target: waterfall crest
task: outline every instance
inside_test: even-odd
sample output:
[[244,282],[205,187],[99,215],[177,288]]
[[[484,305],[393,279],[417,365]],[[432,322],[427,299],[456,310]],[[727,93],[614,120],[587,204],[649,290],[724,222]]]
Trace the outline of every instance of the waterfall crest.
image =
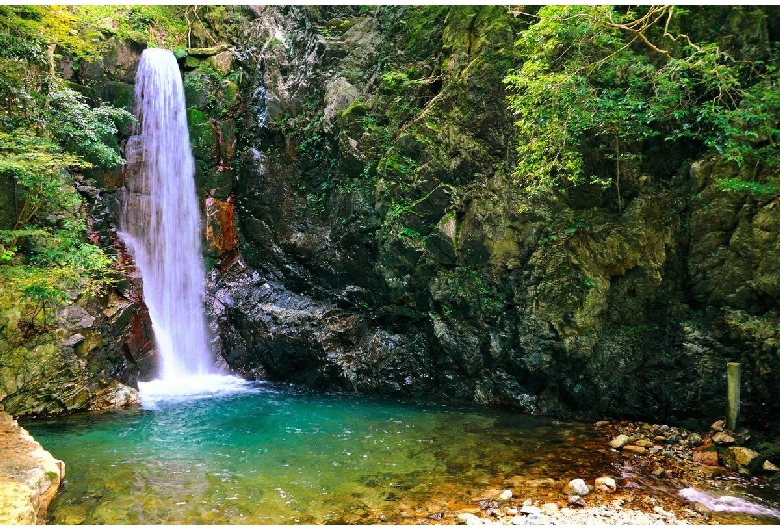
[[135,93],[135,114],[138,120],[135,133],[128,141],[126,150],[125,187],[121,195],[120,235],[135,260],[143,279],[144,298],[152,321],[158,354],[161,360],[159,379],[166,381],[215,373],[214,362],[210,349],[203,304],[205,276],[201,250],[201,231],[199,206],[194,183],[194,164],[187,127],[185,97],[181,76],[175,57],[170,50],[150,48],[142,53],[136,78]]

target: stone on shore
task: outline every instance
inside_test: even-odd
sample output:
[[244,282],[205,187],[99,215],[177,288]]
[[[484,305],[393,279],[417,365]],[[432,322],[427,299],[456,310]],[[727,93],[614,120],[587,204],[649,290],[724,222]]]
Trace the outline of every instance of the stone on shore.
[[458,514],[457,519],[461,524],[472,525],[481,525],[482,521],[479,517],[473,514],[465,512],[467,513],[462,513]]
[[647,452],[647,448],[635,445],[627,445],[622,448],[625,451],[627,451],[639,454],[644,454]]
[[732,435],[725,431],[718,431],[712,437],[712,442],[718,445],[730,445],[735,443],[736,441]]
[[52,457],[50,453],[42,448],[9,414],[0,411],[0,524],[34,524],[43,522],[49,504],[57,492],[64,477],[64,463]]
[[584,480],[580,479],[573,479],[564,487],[563,492],[564,494],[574,496],[583,496],[587,495],[590,491],[587,485]]
[[632,438],[624,434],[620,434],[610,441],[610,446],[616,449],[622,448],[631,442]]
[[595,480],[595,489],[600,491],[607,492],[612,492],[616,491],[617,487],[615,479],[607,476],[599,477]]
[[733,446],[725,449],[722,454],[722,458],[724,466],[734,471],[744,474],[754,474],[761,470],[766,459],[757,452],[749,448],[738,446]]

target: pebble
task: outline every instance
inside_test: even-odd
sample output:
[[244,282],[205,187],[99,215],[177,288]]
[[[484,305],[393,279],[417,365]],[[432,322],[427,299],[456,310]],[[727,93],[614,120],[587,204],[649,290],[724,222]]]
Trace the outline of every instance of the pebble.
[[713,435],[712,440],[714,444],[721,445],[727,445],[734,444],[736,441],[734,437],[724,431],[720,431]]
[[[672,507],[674,511],[666,510],[659,500],[642,494],[642,506],[652,505],[652,512],[630,508],[636,500],[635,496],[627,492],[631,489],[627,483],[626,491],[611,498],[596,494],[593,501],[586,503],[582,497],[591,491],[583,479],[573,479],[562,488],[564,495],[558,503],[569,503],[562,507],[548,499],[525,499],[520,507],[518,498],[512,503],[512,490],[504,490],[497,498],[506,503],[500,510],[497,500],[490,501],[490,510],[483,506],[483,519],[471,513],[461,513],[457,517],[460,524],[485,524],[606,525],[669,525],[709,523],[713,516],[707,507],[699,503]],[[751,437],[747,431],[734,433],[726,431],[717,421],[712,431],[704,436],[681,428],[624,422],[616,423],[600,421],[595,426],[612,430],[609,447],[647,456],[625,460],[626,469],[642,468],[644,473],[651,473],[660,479],[667,478],[679,479],[687,477],[702,480],[708,470],[720,468],[703,465],[710,455],[717,459],[717,452],[709,440],[720,440],[721,447]],[[618,489],[615,479],[608,476],[596,478],[594,485],[597,492],[613,493]],[[557,482],[551,478],[527,481],[542,489],[553,486]],[[779,472],[779,468],[769,461],[764,461],[764,472]],[[621,429],[616,435],[613,428]]]

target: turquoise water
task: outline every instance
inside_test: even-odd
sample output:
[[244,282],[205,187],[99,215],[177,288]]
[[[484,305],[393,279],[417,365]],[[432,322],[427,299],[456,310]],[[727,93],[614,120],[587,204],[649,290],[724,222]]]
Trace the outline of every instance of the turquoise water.
[[610,450],[591,425],[540,418],[512,412],[371,399],[348,394],[321,394],[292,387],[254,383],[241,392],[227,396],[158,402],[152,410],[140,408],[25,422],[26,429],[57,458],[65,461],[67,482],[49,510],[49,523],[126,524],[225,524],[416,523],[433,522],[442,515],[475,508],[479,499],[494,498],[505,488],[535,499],[560,500],[560,482],[579,477],[591,482],[600,475],[620,476],[620,455]]

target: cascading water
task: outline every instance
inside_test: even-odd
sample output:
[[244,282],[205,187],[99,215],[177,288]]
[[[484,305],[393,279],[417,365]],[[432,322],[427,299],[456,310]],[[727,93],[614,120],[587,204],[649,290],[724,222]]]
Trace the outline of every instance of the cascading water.
[[121,199],[120,235],[135,260],[143,279],[144,298],[149,311],[161,364],[159,372],[161,387],[180,392],[185,388],[202,387],[202,382],[216,372],[207,334],[203,303],[205,276],[201,250],[200,216],[194,181],[194,163],[189,140],[183,84],[177,62],[171,50],[150,48],[142,53],[136,79],[135,96],[136,134],[129,138],[126,149],[125,184]]

